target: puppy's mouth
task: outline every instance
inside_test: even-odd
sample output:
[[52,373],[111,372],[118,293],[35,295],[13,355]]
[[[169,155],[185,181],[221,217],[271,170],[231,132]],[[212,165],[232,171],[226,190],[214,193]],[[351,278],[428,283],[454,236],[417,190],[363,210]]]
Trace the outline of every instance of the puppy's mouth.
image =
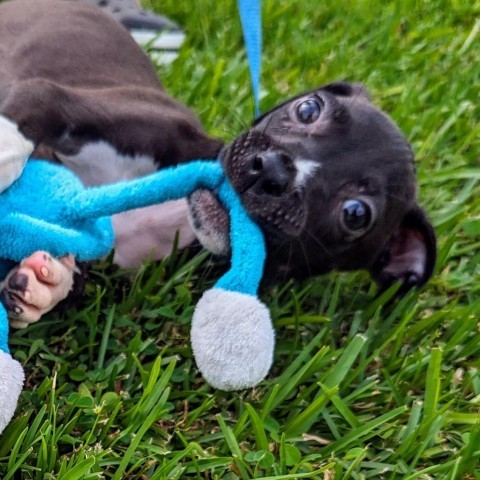
[[304,181],[300,177],[295,158],[273,142],[272,138],[258,131],[252,130],[236,139],[221,152],[220,156],[222,164],[227,176],[240,197],[243,205],[252,218],[264,229],[267,234],[277,237],[298,237],[305,226],[306,217]]

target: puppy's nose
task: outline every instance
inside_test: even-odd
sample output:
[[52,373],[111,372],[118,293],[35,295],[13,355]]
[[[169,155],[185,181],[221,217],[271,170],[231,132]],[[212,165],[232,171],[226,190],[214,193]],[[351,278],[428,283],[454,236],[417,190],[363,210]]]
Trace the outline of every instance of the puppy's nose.
[[265,194],[273,196],[280,196],[286,191],[290,184],[293,177],[293,161],[289,156],[282,152],[266,151],[254,155],[250,158],[247,173],[250,178],[248,183],[251,185],[249,189],[258,194]]

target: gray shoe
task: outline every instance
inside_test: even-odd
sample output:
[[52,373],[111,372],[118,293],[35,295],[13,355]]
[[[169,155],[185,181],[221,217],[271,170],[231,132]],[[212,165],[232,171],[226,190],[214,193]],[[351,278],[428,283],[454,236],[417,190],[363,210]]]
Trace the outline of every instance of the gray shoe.
[[128,29],[136,42],[145,47],[155,62],[160,63],[169,63],[177,57],[179,49],[185,39],[185,35],[178,25],[165,17],[143,9],[135,0],[75,0],[88,4],[97,6],[114,18]]

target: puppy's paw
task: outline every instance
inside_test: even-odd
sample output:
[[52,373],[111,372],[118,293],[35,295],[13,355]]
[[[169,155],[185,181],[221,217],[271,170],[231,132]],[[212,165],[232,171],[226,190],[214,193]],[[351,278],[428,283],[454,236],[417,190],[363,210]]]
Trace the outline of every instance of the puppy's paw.
[[76,269],[74,257],[70,255],[56,259],[52,257],[47,253],[42,251],[38,251],[25,259],[7,275],[3,283],[3,289],[0,293],[0,298],[8,313],[10,325],[15,328],[25,328],[28,324],[37,322],[43,315],[51,310],[61,301],[66,298],[73,286],[73,280]]
[[0,191],[3,191],[11,185],[21,174],[27,160],[34,148],[34,144],[21,134],[17,124],[5,117],[0,115]]
[[201,244],[208,250],[215,255],[226,256],[230,253],[230,223],[229,216],[220,203],[218,199],[211,191],[201,189],[192,193],[188,199],[189,207],[189,218],[190,224]]

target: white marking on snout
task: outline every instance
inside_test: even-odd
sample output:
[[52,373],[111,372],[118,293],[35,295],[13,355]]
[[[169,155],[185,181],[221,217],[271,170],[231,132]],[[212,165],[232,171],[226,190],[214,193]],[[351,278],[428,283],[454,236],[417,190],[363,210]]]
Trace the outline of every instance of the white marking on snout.
[[11,185],[21,174],[28,158],[34,149],[34,144],[21,133],[16,123],[5,117],[0,115],[0,191],[3,191]]
[[297,171],[294,183],[296,187],[303,187],[307,178],[314,174],[317,169],[321,168],[321,164],[316,161],[305,159],[297,159],[293,161],[297,170]]
[[75,172],[85,185],[96,185],[112,183],[117,181],[131,179],[143,176],[156,171],[154,160],[152,157],[145,155],[135,155],[133,156],[120,154],[113,146],[104,141],[99,141],[85,144],[78,153],[74,155],[66,155],[56,152],[58,158],[68,167]]

